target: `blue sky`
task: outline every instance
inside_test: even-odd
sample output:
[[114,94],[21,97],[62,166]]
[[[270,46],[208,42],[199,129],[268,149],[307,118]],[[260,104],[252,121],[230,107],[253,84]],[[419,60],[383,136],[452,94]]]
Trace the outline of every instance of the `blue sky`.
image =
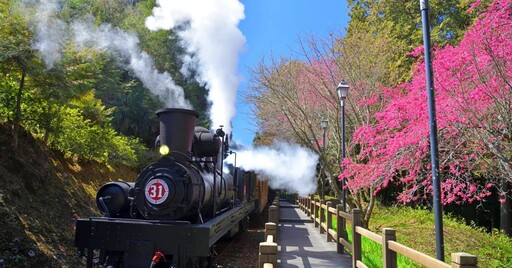
[[[284,56],[300,57],[297,53],[299,49],[298,39],[310,36],[321,38],[327,38],[331,32],[338,34],[347,27],[349,18],[346,0],[241,0],[245,7],[245,20],[241,21],[239,27],[246,38],[246,51],[240,55],[239,68],[239,74],[243,77],[238,91],[243,91],[248,85],[249,75],[248,68],[256,66],[262,58],[269,59],[272,55],[275,59]],[[237,98],[237,114],[233,121],[233,133],[235,141],[247,146],[251,146],[256,127],[249,115],[250,111],[240,93]]]

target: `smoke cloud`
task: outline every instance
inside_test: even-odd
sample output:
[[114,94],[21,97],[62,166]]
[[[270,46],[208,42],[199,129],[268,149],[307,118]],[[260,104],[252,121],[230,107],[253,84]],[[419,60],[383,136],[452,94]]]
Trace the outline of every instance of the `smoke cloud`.
[[124,58],[129,60],[128,66],[141,81],[148,88],[156,95],[165,102],[167,107],[178,108],[191,108],[190,103],[185,98],[184,93],[182,88],[176,85],[170,74],[166,72],[162,73],[158,72],[150,55],[145,52],[140,50],[138,37],[133,34],[125,32],[117,28],[113,28],[108,24],[104,24],[98,27],[94,26],[91,22],[82,22],[73,23],[72,27],[74,34],[74,39],[77,44],[82,47],[92,47],[96,49],[119,53]]
[[[258,147],[251,150],[246,150],[238,151],[236,155],[236,161],[238,166],[255,172],[268,178],[270,186],[275,189],[285,189],[291,192],[296,192],[302,195],[310,194],[315,192],[317,187],[315,172],[318,161],[318,156],[312,151],[294,144],[290,144],[281,142],[277,142],[271,147]],[[234,154],[228,157],[226,161],[234,165],[235,156]]]
[[[235,108],[236,93],[240,80],[237,74],[238,54],[243,50],[245,38],[238,28],[238,24],[244,17],[244,6],[237,0],[204,1],[200,0],[175,0],[171,1],[157,0],[158,7],[154,8],[152,16],[146,18],[146,25],[150,30],[175,29],[187,52],[183,59],[185,64],[182,71],[185,75],[190,68],[197,69],[199,74],[196,79],[207,86],[212,107],[210,112],[213,128],[224,125],[227,133],[231,132],[231,120],[236,113]],[[158,72],[151,57],[139,48],[139,40],[136,35],[122,31],[107,24],[96,26],[91,21],[78,21],[68,25],[56,17],[60,8],[59,0],[40,0],[37,5],[35,18],[27,18],[34,22],[36,40],[33,45],[40,53],[46,65],[50,68],[61,59],[62,50],[68,39],[73,41],[81,48],[92,48],[118,54],[126,60],[128,68],[141,80],[143,84],[164,101],[167,107],[191,109],[191,105],[185,100],[183,89],[177,86],[169,74]],[[312,193],[316,190],[315,170],[319,157],[311,151],[302,147],[285,143],[276,143],[271,147],[260,147],[249,150],[238,150],[237,155],[237,165],[245,169],[254,171],[268,178],[270,186],[277,189],[284,189],[304,195]],[[233,163],[234,159],[233,154],[226,161]],[[27,0],[22,2],[27,5],[35,3]]]
[[60,8],[57,1],[47,0],[40,0],[40,6],[36,9],[35,18],[37,22],[35,28],[35,34],[37,41],[33,43],[33,48],[41,52],[42,58],[48,68],[52,68],[56,62],[60,61],[63,41],[66,35],[66,25],[63,21],[56,19],[57,12]]
[[[39,51],[47,67],[52,68],[54,64],[60,60],[63,47],[68,38],[75,41],[79,48],[83,48],[87,47],[106,51],[109,53],[116,53],[126,59],[128,68],[133,71],[134,75],[140,79],[142,83],[163,101],[167,107],[176,108],[185,108],[190,109],[191,105],[185,98],[183,89],[176,84],[168,72],[161,73],[157,70],[150,55],[140,49],[138,37],[134,34],[125,32],[108,24],[103,24],[99,26],[95,26],[91,21],[78,21],[71,24],[67,24],[55,17],[60,8],[59,0],[42,0],[36,5],[35,30],[36,40],[33,45],[35,49]],[[28,5],[32,1],[23,1]]]
[[183,59],[185,63],[183,74],[189,68],[197,66],[199,76],[195,78],[201,83],[205,83],[210,92],[208,98],[212,103],[210,114],[214,128],[224,124],[227,132],[231,132],[230,122],[236,112],[235,106],[236,94],[240,79],[237,75],[238,54],[242,51],[245,43],[245,38],[238,28],[238,23],[245,18],[244,7],[238,0],[222,0],[214,1],[192,0],[157,0],[158,7],[154,8],[151,16],[146,19],[146,27],[151,30],[166,29],[175,29],[188,53]]

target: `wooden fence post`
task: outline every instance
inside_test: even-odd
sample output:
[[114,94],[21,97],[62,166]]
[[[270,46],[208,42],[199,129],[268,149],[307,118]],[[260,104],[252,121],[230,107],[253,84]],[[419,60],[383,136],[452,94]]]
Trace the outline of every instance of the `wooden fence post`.
[[362,254],[361,249],[361,235],[356,231],[357,227],[361,226],[361,224],[362,214],[360,209],[354,208],[352,211],[352,230],[353,234],[352,245],[353,250],[352,255],[352,263],[353,267],[357,267],[357,261],[361,261]]
[[305,198],[305,211],[308,217],[309,217],[309,198],[307,195]]
[[320,234],[324,234],[325,232],[325,231],[322,227],[322,222],[326,221],[325,220],[325,211],[324,207],[325,203],[325,200],[321,200],[320,202],[319,219],[320,219],[319,228]]
[[313,207],[313,216],[314,226],[317,227],[318,227],[318,222],[316,221],[319,208],[316,204],[317,202],[316,198],[313,202],[314,206]]
[[382,238],[383,260],[383,268],[396,268],[397,266],[397,253],[389,249],[387,241],[396,241],[396,232],[394,229],[388,228],[383,228],[382,231]]
[[451,256],[452,263],[451,266],[453,268],[476,268],[477,266],[477,256],[462,252],[463,253],[452,253]]
[[332,240],[332,238],[330,234],[329,230],[332,229],[332,214],[329,212],[329,208],[333,208],[333,204],[332,201],[329,201],[326,203],[327,207],[327,212],[326,227],[327,225],[326,232],[326,240],[327,242],[331,242]]
[[338,254],[344,254],[344,245],[339,242],[341,237],[344,235],[345,231],[344,225],[345,227],[344,220],[344,219],[341,215],[340,217],[340,213],[343,209],[342,205],[340,204],[339,203],[336,207],[337,227],[336,237],[337,251]]
[[307,209],[307,197],[302,197],[302,202],[303,210],[306,214],[306,216],[308,212]]
[[309,206],[310,210],[310,211],[308,215],[309,216],[312,218],[313,218],[314,206],[314,196],[312,195],[310,195],[310,200],[309,198],[310,205],[309,203],[310,207]]
[[272,235],[275,239],[273,240],[277,241],[277,224],[272,222],[270,222],[265,224],[265,237],[269,236],[267,235]]
[[272,205],[269,207],[269,211],[268,216],[269,217],[268,221],[273,223],[278,224],[278,211],[277,213],[278,207],[274,205]]
[[273,205],[277,207],[276,212],[277,215],[275,216],[276,221],[275,223],[277,224],[279,220],[279,207],[280,209],[279,205],[280,203],[279,198],[276,197],[272,203],[272,205]]
[[263,268],[264,263],[270,263],[275,267],[277,267],[277,243],[274,242],[274,237],[270,235],[266,237],[266,241],[259,244],[259,251],[258,266],[259,268]]

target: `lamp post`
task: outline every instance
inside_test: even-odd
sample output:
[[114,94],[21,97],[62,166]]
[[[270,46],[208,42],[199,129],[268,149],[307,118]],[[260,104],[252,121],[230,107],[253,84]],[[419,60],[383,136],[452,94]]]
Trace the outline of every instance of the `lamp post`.
[[437,127],[435,103],[435,98],[433,78],[433,73],[431,60],[430,43],[429,5],[428,0],[420,0],[420,5],[422,21],[425,62],[426,82],[426,86],[428,98],[429,126],[430,126],[430,144],[433,196],[434,218],[436,241],[436,256],[438,260],[444,261],[444,241],[443,226],[442,213],[441,194],[439,172],[438,147],[437,140]]
[[[326,130],[328,126],[328,122],[327,119],[323,118],[321,121],[320,125],[323,131],[323,149],[322,147],[324,161],[322,167],[323,167],[322,172],[326,173],[325,172],[326,156],[326,149],[325,145],[326,141]],[[321,180],[321,188],[322,186],[321,193],[321,198],[323,201],[324,197],[324,179],[323,175],[325,174],[321,174],[320,178]]]
[[[344,102],[348,94],[349,87],[347,83],[343,80],[338,84],[338,85],[336,89],[338,96],[340,100],[341,108],[341,116],[342,138],[342,156],[341,161],[343,164],[343,161],[345,157],[345,109]],[[344,177],[343,177],[341,182],[342,196],[342,203],[343,211],[346,211],[346,196],[345,185],[346,181]],[[343,173],[343,165],[341,165],[341,173]]]

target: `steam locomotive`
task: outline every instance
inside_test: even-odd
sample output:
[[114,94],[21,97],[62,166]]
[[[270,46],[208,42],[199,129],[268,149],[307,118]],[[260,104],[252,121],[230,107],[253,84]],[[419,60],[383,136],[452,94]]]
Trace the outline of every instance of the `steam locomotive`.
[[256,175],[231,165],[223,167],[223,161],[229,149],[226,135],[221,128],[214,133],[203,127],[196,127],[195,122],[198,114],[191,110],[166,108],[157,112],[160,122],[160,134],[157,140],[161,155],[160,159],[143,169],[135,182],[111,182],[104,185],[97,192],[96,201],[98,208],[105,217],[92,217],[77,220],[74,244],[81,256],[87,258],[87,267],[99,266],[108,267],[215,267],[215,257],[213,246],[222,236],[238,230],[247,218],[259,205],[259,198],[255,195]]

